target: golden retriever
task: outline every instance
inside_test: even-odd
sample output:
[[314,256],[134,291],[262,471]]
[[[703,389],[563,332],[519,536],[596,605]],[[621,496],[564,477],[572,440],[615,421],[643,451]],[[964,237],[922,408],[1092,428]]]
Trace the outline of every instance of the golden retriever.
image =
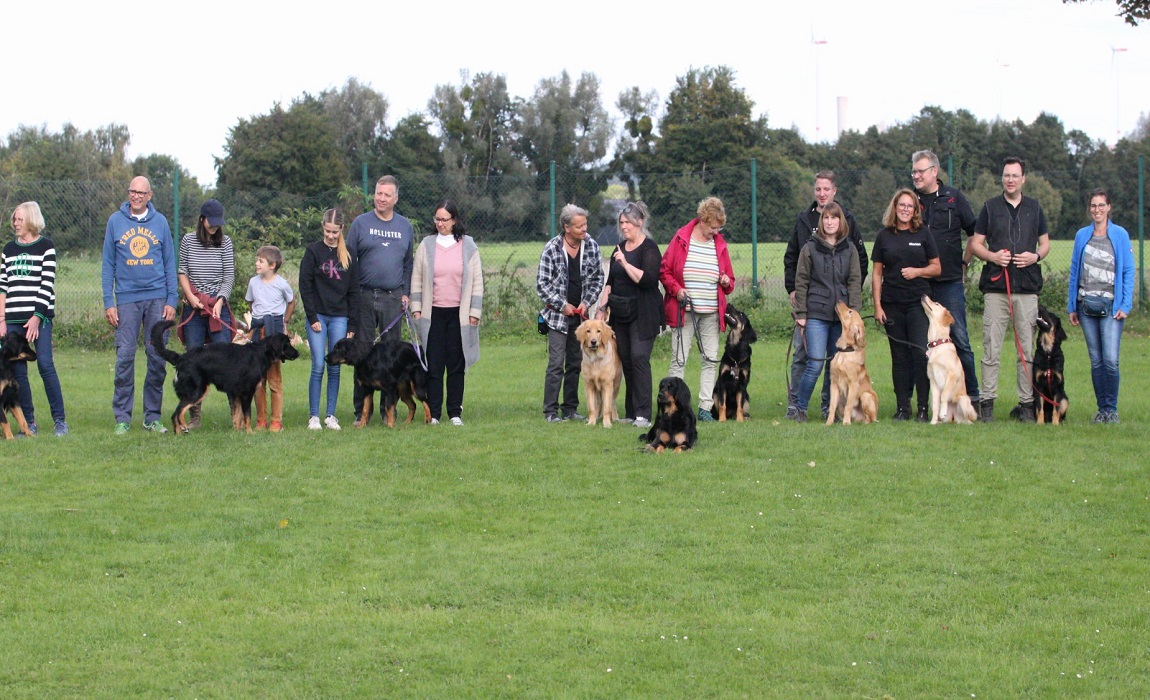
[[608,324],[609,319],[601,320],[595,319],[584,321],[575,331],[582,348],[583,356],[581,373],[584,381],[588,410],[587,425],[594,425],[602,413],[603,427],[610,428],[613,420],[618,420],[616,401],[622,378],[622,363],[617,351],[614,331]]
[[830,361],[831,376],[830,405],[826,425],[834,424],[836,412],[841,412],[843,425],[848,425],[855,421],[871,424],[876,421],[878,407],[876,394],[865,366],[865,326],[860,315],[840,300],[835,307],[842,328],[842,332],[836,344],[838,351]]
[[966,391],[964,374],[956,348],[950,339],[950,327],[955,321],[947,309],[924,294],[921,298],[921,304],[929,320],[927,354],[927,374],[931,385],[932,414],[931,425],[941,422],[970,423],[976,420],[977,414]]

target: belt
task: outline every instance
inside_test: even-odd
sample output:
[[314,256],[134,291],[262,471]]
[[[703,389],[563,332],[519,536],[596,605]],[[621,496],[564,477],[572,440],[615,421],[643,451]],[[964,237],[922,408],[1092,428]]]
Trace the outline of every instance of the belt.
[[365,287],[360,290],[364,292],[369,292],[377,296],[384,294],[390,295],[402,291],[398,288],[391,289],[369,288]]

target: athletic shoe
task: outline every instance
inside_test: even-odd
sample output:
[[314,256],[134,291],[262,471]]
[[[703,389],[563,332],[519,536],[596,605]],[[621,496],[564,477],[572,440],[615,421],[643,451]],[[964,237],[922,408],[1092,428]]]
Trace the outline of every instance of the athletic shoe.
[[1108,423],[1109,414],[1105,412],[1100,411],[1095,414],[1092,420],[1092,423],[1097,424]]
[[566,421],[566,419],[562,417],[555,414],[545,414],[545,421],[548,423],[561,423]]
[[324,426],[331,430],[338,431],[342,429],[338,421],[334,415],[328,415],[324,420]]
[[130,427],[129,423],[124,422],[120,422],[115,425],[114,434],[117,435],[124,435],[129,431]]
[[807,412],[800,409],[796,409],[795,414],[792,420],[797,423],[807,423]]
[[652,425],[649,419],[643,417],[639,417],[633,420],[633,426],[637,428],[648,428]]
[[582,421],[586,420],[586,417],[576,411],[574,411],[565,415],[565,420]]
[[1105,417],[1105,423],[1109,423],[1116,424],[1120,423],[1119,417],[1117,412],[1108,412]]
[[700,407],[697,412],[697,422],[715,422],[715,419],[712,415],[709,409],[705,410]]
[[307,428],[310,430],[322,430],[322,425],[318,416],[311,416],[308,423]]
[[430,425],[439,425],[440,423],[439,419],[433,417],[430,421]]
[[918,409],[916,417],[916,422],[923,423],[929,422],[928,411],[927,407],[921,405]]
[[277,433],[283,431],[283,426],[281,421],[275,421],[273,420],[270,425],[270,432]]
[[783,416],[787,419],[794,419],[798,411],[797,407],[793,405],[788,405],[786,409],[785,416]]
[[892,418],[893,421],[910,421],[910,413],[909,408],[903,407],[898,407],[896,413]]
[[627,417],[625,417],[617,419],[617,422],[625,424],[634,423],[635,419]]
[[151,422],[143,422],[143,428],[148,431],[160,434],[165,434],[167,430],[158,419]]
[[450,423],[454,426],[462,426],[464,425],[461,417],[457,416],[450,419]]
[[62,420],[55,420],[55,436],[59,437],[64,436],[69,434],[69,429],[66,421]]

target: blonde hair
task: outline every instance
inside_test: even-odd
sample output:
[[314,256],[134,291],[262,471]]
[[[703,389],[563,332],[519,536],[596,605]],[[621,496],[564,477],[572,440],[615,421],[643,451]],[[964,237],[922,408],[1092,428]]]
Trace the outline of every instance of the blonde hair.
[[724,206],[721,200],[717,197],[711,197],[703,199],[699,204],[697,210],[697,216],[699,220],[708,223],[712,223],[719,226],[723,226],[726,222],[727,217]]
[[25,226],[36,236],[45,229],[45,221],[38,203],[34,201],[30,201],[19,204],[13,212],[13,217],[18,213],[22,214]]
[[325,211],[322,217],[322,224],[336,225],[340,228],[340,232],[337,245],[337,254],[341,264],[345,270],[350,268],[350,255],[346,245],[344,234],[345,224],[345,219],[341,210],[333,208]]
[[886,209],[882,220],[884,227],[897,230],[898,221],[896,215],[897,203],[900,198],[905,195],[910,197],[915,206],[910,224],[910,230],[916,232],[922,228],[923,222],[920,202],[917,193],[910,189],[904,187],[896,191]]

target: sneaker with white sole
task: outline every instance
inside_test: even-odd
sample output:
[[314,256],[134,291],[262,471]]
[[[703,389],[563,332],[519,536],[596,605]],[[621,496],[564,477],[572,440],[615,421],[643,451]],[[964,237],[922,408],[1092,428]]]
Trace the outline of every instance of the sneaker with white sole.
[[461,417],[455,416],[457,417],[451,417],[450,422],[453,426],[462,426],[464,425]]
[[143,428],[148,431],[160,434],[167,433],[167,430],[158,419],[153,421],[143,423]]
[[435,418],[431,418],[429,425],[439,425],[440,423],[439,419]]
[[310,430],[322,430],[322,425],[320,420],[318,416],[313,416],[310,417],[307,427]]
[[633,420],[633,426],[637,428],[648,428],[652,425],[649,419],[643,417],[639,417]]
[[328,415],[324,420],[324,426],[331,430],[337,431],[342,430],[338,422],[338,421],[334,415]]

